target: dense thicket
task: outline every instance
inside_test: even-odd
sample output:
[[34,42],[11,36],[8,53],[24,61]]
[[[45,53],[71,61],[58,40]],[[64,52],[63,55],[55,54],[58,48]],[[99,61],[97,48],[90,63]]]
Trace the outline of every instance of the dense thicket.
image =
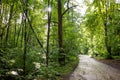
[[[7,80],[5,79],[11,78],[11,80],[18,79],[22,80],[25,79],[25,80],[30,79],[40,78],[40,79],[44,78],[55,79],[55,75],[60,75],[59,71],[59,67],[61,66],[65,66],[67,64],[71,61],[71,62],[77,59],[78,50],[77,45],[78,47],[77,41],[78,43],[77,36],[77,32],[78,32],[75,25],[75,21],[72,20],[73,16],[75,16],[73,10],[74,7],[70,6],[71,2],[68,0],[57,0],[59,1],[53,0],[4,0],[0,0],[0,79]],[[67,4],[67,6],[64,5]]]

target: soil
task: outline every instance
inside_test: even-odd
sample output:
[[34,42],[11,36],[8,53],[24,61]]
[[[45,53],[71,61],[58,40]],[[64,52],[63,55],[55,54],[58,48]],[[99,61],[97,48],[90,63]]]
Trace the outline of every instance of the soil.
[[120,60],[108,59],[106,60],[98,60],[98,61],[108,65],[117,69],[120,70]]

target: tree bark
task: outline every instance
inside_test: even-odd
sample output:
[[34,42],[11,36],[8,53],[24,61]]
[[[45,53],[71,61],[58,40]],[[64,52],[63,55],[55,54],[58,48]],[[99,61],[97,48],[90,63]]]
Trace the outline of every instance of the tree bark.
[[62,5],[61,0],[58,0],[58,39],[60,52],[62,47],[62,41],[63,43],[62,38]]
[[2,45],[2,1],[0,0],[0,45]]
[[63,48],[63,39],[62,26],[62,5],[61,0],[58,0],[58,38],[59,52],[59,56],[58,61],[60,65],[65,65],[65,56]]
[[26,75],[26,61],[27,49],[27,32],[26,27],[27,29],[26,18],[24,21],[25,25],[24,26],[24,53],[23,58],[24,62],[23,66],[24,74],[24,78]]
[[[48,25],[47,38],[47,47],[46,51],[47,49],[46,56],[46,63],[48,67],[48,65],[49,61],[48,63],[49,57],[49,44],[50,34],[50,30],[51,18],[51,13],[52,12],[48,11]],[[50,4],[50,0],[48,0],[48,8],[51,8]]]

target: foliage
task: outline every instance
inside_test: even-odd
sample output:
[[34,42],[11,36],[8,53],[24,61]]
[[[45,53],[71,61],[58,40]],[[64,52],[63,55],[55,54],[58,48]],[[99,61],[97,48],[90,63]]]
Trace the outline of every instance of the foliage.
[[[103,1],[99,0],[93,0],[93,3],[90,3],[88,9],[86,13],[86,15],[85,19],[83,23],[83,26],[87,28],[85,28],[86,31],[84,32],[90,33],[86,35],[88,35],[90,39],[87,40],[89,45],[88,48],[89,46],[89,52],[92,56],[96,57],[97,56],[102,56],[106,58],[111,58],[112,55],[119,55],[118,50],[119,52],[119,47],[116,45],[119,45],[119,41],[118,43],[119,38],[117,34],[116,35],[116,30],[118,30],[117,26],[119,26],[117,25],[118,23],[119,24],[119,20],[117,20],[115,16],[119,16],[118,13],[119,13],[118,9],[119,7],[119,3],[117,3],[113,0],[110,1],[108,0]],[[116,23],[115,25],[115,21],[117,23],[117,24]],[[119,18],[120,18],[120,17],[116,17]]]
[[[78,62],[78,55],[81,54],[89,54],[93,56],[91,57],[114,58],[119,58],[120,52],[120,20],[120,4],[115,2],[114,0],[95,0],[91,3],[90,4],[89,0],[84,1],[87,7],[86,13],[83,17],[79,12],[74,11],[76,4],[73,4],[73,2],[68,0],[58,0],[59,1],[54,0],[4,0],[0,1],[0,79],[4,79],[9,78],[12,80],[34,79],[38,79],[47,80],[45,79],[53,80],[60,79],[64,74],[69,73]],[[48,11],[48,4],[51,9],[51,12]],[[61,12],[59,12],[58,7],[61,8]],[[61,6],[59,4],[58,6],[58,1],[60,2]],[[61,61],[63,65],[59,65]],[[63,28],[61,29],[58,28]],[[59,31],[60,33],[57,32]],[[48,34],[49,31],[49,35]],[[49,36],[49,40],[48,39]]]
[[[73,13],[72,7],[70,11],[69,9],[69,14],[65,13],[63,18],[63,31],[62,31],[64,35],[63,36],[63,48],[62,48],[64,52],[65,62],[64,61],[65,66],[60,66],[58,61],[59,57],[62,57],[59,55],[58,38],[58,21],[57,4],[58,2],[54,0],[49,3],[52,9],[51,15],[50,28],[50,34],[49,47],[48,46],[47,43],[47,39],[48,33],[47,35],[48,22],[48,18],[47,20],[48,14],[48,2],[45,0],[28,0],[30,1],[24,0],[4,0],[0,1],[0,66],[1,64],[0,71],[0,79],[4,79],[9,78],[12,80],[21,80],[26,79],[24,80],[31,79],[40,79],[44,80],[49,79],[51,80],[60,78],[61,77],[55,75],[57,75],[69,72],[72,68],[72,67],[67,66],[71,64],[73,65],[77,58],[77,56],[79,52],[78,43],[77,38],[78,40],[77,29],[75,29],[78,25],[75,26],[76,23],[72,18],[75,17],[77,18],[78,15],[72,15],[70,14]],[[67,3],[66,1],[68,0],[64,0],[61,4],[62,4],[62,12],[63,14],[66,10],[67,9],[63,6]],[[49,48],[48,58],[47,56],[47,51],[46,47]],[[46,63],[47,57],[49,65],[46,65]],[[63,69],[66,69],[66,72],[62,72]],[[68,20],[67,20],[69,16],[71,19],[70,19]],[[72,23],[71,24],[71,20],[74,22]]]

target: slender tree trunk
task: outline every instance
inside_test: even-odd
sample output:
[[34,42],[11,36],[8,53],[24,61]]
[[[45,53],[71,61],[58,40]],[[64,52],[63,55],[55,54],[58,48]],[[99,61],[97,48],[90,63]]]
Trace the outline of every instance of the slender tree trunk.
[[108,21],[108,5],[106,1],[106,8],[105,6],[106,12],[106,13],[104,21],[104,26],[105,38],[105,43],[106,49],[109,55],[109,58],[113,58],[110,56],[112,55],[111,52],[111,47],[109,43],[108,45],[108,40],[109,42],[108,37],[108,29],[107,25]]
[[2,1],[0,0],[0,44],[2,47]]
[[[49,54],[49,43],[50,33],[50,29],[51,17],[51,11],[48,10],[48,25],[47,38],[47,46],[46,59],[46,63],[48,66]],[[48,8],[51,8],[50,4],[50,0],[48,0]]]
[[7,43],[9,35],[11,22],[13,11],[14,3],[13,3],[10,8],[9,21],[8,19],[7,27],[7,31],[5,41],[5,43]]
[[110,58],[111,58],[111,54],[112,56],[111,51],[111,46],[108,46],[111,44],[108,44],[108,36],[107,31],[108,33],[106,21],[104,24],[105,37],[105,45]]
[[93,38],[93,34],[91,32],[91,49],[92,47],[91,51],[92,49],[92,54],[95,55],[94,52],[94,45]]
[[[22,28],[19,24],[20,28],[16,29],[17,33],[16,35],[15,46],[18,46],[18,42],[19,44],[20,43],[21,48],[22,47],[23,37],[23,33],[22,29],[23,31],[23,26]],[[22,32],[21,36],[21,41],[19,42],[20,32],[21,34]]]
[[27,33],[26,29],[27,25],[26,24],[26,20],[23,22],[25,22],[24,31],[24,54],[23,58],[24,62],[23,68],[24,72],[24,78],[26,75],[26,60],[27,48]]
[[[24,75],[24,79],[26,80],[26,67],[27,53],[27,16],[28,12],[27,5],[28,7],[27,3],[28,5],[28,0],[21,0],[21,3],[24,4],[22,5],[26,7],[23,7],[23,16],[26,18],[22,21],[24,21],[24,26],[23,30],[24,28],[23,32],[24,36],[23,35],[24,39],[24,47],[23,60],[23,67]],[[24,10],[24,8],[25,8],[25,9]]]
[[[22,48],[24,36],[24,27],[21,27],[25,25],[23,24],[22,24],[20,25],[21,29],[21,45],[20,45]],[[22,14],[22,23],[24,23],[23,17],[24,19],[24,14]],[[18,33],[18,35],[19,35],[19,34]],[[18,37],[19,39],[19,36]],[[18,42],[17,41],[17,43],[18,43]]]
[[16,31],[17,33],[16,28],[17,22],[16,24],[17,20],[15,20],[14,32],[14,38],[13,39],[15,48],[16,46]]

